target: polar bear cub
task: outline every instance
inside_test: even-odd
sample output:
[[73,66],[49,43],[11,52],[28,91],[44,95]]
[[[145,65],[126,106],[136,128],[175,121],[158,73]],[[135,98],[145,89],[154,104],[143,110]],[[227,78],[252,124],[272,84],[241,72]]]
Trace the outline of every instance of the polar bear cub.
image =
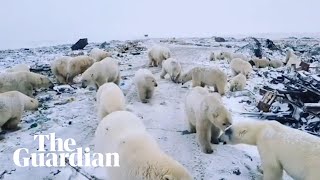
[[63,84],[72,83],[74,78],[75,77],[80,74],[81,74],[87,70],[95,61],[94,59],[90,57],[85,55],[80,55],[82,56],[71,57],[67,57],[65,56],[57,58],[51,65],[51,70],[57,79],[59,83]]
[[250,63],[239,58],[236,58],[231,61],[230,66],[234,75],[238,75],[236,74],[242,73],[244,75],[248,78],[250,74],[252,71],[252,67]]
[[22,72],[20,71],[25,72],[30,72],[30,66],[26,64],[18,64],[6,70],[6,72]]
[[119,163],[120,167],[107,167],[106,170],[109,179],[118,180],[186,180],[193,180],[193,178],[185,167],[162,151],[153,137],[147,132],[145,127],[141,120],[137,116],[130,112],[124,111],[116,111],[105,117],[99,124],[95,133],[95,147],[98,152],[107,153],[117,152],[119,155]]
[[220,139],[230,144],[248,144],[257,146],[261,157],[263,172],[263,180],[281,180],[283,175],[283,169],[294,179],[301,180],[314,180],[319,179],[320,175],[319,166],[320,168],[320,138],[314,136],[302,131],[285,126],[276,121],[267,121],[247,120],[234,124],[221,135]]
[[157,45],[156,45],[152,47],[151,47],[149,51],[148,50],[149,65],[150,67],[155,66],[153,67],[161,66],[163,61],[171,57],[171,53],[169,49],[169,48]]
[[222,102],[220,94],[215,93],[213,94],[209,93],[207,89],[200,87],[195,87],[187,93],[185,100],[185,109],[187,120],[189,127],[189,133],[197,133],[197,138],[203,152],[209,154],[214,152],[211,146],[210,141],[216,143],[218,142],[218,138],[220,134],[220,130],[224,130],[232,124],[232,118],[230,113],[225,107]]
[[138,95],[142,103],[148,103],[150,98],[152,97],[154,92],[154,88],[157,87],[157,83],[154,76],[150,70],[146,69],[140,69],[135,73],[134,80]]
[[81,80],[83,89],[84,88],[88,87],[97,89],[102,85],[107,82],[113,82],[118,85],[119,85],[120,81],[120,71],[118,63],[116,59],[109,57],[106,58],[101,61],[97,62],[96,62],[83,73]]
[[295,65],[296,68],[300,67],[301,61],[298,57],[298,56],[294,54],[293,50],[289,49],[288,49],[286,53],[286,59],[285,57],[286,66],[291,67],[293,65]]
[[19,129],[18,124],[20,123],[22,115],[24,110],[37,110],[39,103],[36,99],[31,98],[20,92],[16,91],[8,91],[10,92],[1,93],[0,96],[0,133],[1,131],[1,127],[2,129],[13,130],[17,130]]
[[245,61],[248,61],[248,58],[244,55],[239,53],[235,53],[224,51],[219,52],[221,53],[216,54],[216,59],[223,60],[225,59],[230,63],[233,59],[238,58],[239,58]]
[[244,88],[246,85],[246,77],[244,75],[240,73],[240,74],[237,75],[231,79],[230,86],[230,91],[232,92],[236,91],[240,91],[244,90]]
[[121,89],[117,85],[112,82],[110,83],[106,83],[99,87],[99,88],[96,95],[97,103],[98,116],[100,120],[112,112],[116,111],[125,110],[125,97]]
[[214,86],[214,90],[220,94],[220,95],[224,95],[225,94],[225,90],[227,83],[227,75],[221,70],[217,68],[209,68],[199,67],[195,67],[190,70],[186,73],[181,76],[181,83],[183,84],[191,80],[192,80],[192,87],[200,86],[204,87],[206,85],[210,86]]
[[160,75],[160,78],[164,79],[166,74],[168,74],[173,82],[176,83],[178,82],[181,72],[182,69],[181,66],[180,62],[173,58],[169,58],[165,61],[163,61],[162,66],[162,71]]
[[101,49],[97,48],[94,48],[90,51],[89,56],[91,57],[97,61],[100,61],[107,57],[112,57],[110,56],[112,55],[107,52]]
[[30,97],[33,97],[33,92],[35,89],[42,88],[48,88],[53,89],[54,85],[50,80],[49,78],[40,74],[38,74],[31,72],[26,72],[20,71],[22,72],[1,73],[0,76],[0,93],[11,91],[18,91]]

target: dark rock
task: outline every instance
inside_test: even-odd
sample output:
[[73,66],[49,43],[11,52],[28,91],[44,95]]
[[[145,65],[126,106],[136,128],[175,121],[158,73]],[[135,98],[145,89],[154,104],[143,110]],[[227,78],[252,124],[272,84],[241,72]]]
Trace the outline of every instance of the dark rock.
[[232,46],[230,45],[226,45],[227,48],[232,48]]
[[71,125],[72,123],[72,121],[69,121],[68,124]]
[[225,42],[227,41],[223,38],[221,37],[216,37],[214,38],[216,42]]
[[30,125],[29,129],[31,129],[37,127],[39,125],[36,123],[34,123]]
[[105,49],[108,43],[107,42],[103,42],[99,47],[101,49]]
[[266,42],[266,47],[271,50],[279,50],[279,48],[273,43],[274,42],[269,39],[267,39]]
[[142,53],[138,52],[131,52],[132,55],[140,55]]
[[310,56],[315,56],[320,55],[320,47],[319,46],[314,48],[313,48],[310,53],[312,55]]
[[148,34],[145,34],[144,37],[148,37]]
[[88,39],[86,38],[84,38],[79,40],[73,45],[72,45],[71,49],[74,50],[82,50],[87,44],[88,46]]
[[241,173],[239,169],[238,168],[234,170],[233,169],[233,174],[237,175],[241,175]]

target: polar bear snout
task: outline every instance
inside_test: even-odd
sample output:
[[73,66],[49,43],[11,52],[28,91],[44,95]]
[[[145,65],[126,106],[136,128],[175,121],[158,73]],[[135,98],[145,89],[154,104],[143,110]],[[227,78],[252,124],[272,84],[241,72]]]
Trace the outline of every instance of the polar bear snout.
[[218,139],[218,141],[223,143],[224,144],[230,143],[232,138],[233,132],[232,128],[231,127],[230,125],[229,127],[225,129],[224,133],[222,134],[221,135]]

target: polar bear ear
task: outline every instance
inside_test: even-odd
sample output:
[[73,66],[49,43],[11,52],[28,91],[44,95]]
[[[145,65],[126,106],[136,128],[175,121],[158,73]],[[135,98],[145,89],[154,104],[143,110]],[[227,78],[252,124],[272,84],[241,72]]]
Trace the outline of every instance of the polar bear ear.
[[165,180],[173,180],[174,178],[173,179],[172,175],[166,175],[162,178]]

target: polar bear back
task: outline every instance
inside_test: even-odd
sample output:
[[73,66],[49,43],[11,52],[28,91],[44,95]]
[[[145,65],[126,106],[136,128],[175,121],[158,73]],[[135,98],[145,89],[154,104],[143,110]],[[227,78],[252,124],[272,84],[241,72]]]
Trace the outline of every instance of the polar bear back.
[[107,57],[111,57],[111,55],[107,52],[101,49],[97,48],[94,48],[90,51],[89,56],[93,58],[97,61],[100,61]]
[[171,77],[175,77],[181,73],[181,65],[179,61],[178,61],[174,58],[169,58],[165,61],[163,61],[162,65],[165,70],[170,76]]
[[97,101],[98,113],[101,119],[106,116],[106,115],[115,111],[125,110],[125,98],[123,93],[121,89],[117,85],[112,82],[113,83],[106,83],[99,87],[98,91],[97,92],[97,98],[96,96]]
[[206,84],[211,85],[219,84],[222,82],[226,83],[227,81],[227,75],[222,71],[218,68],[207,68],[197,67],[193,69],[192,75],[192,79],[198,81],[198,80]]
[[19,72],[23,71],[30,72],[30,66],[26,64],[18,64],[6,70],[6,72]]
[[250,63],[239,58],[236,58],[232,60],[230,64],[231,68],[234,72],[234,73],[238,74],[241,73],[246,76],[248,77],[250,73],[251,71],[252,73],[252,67]]

